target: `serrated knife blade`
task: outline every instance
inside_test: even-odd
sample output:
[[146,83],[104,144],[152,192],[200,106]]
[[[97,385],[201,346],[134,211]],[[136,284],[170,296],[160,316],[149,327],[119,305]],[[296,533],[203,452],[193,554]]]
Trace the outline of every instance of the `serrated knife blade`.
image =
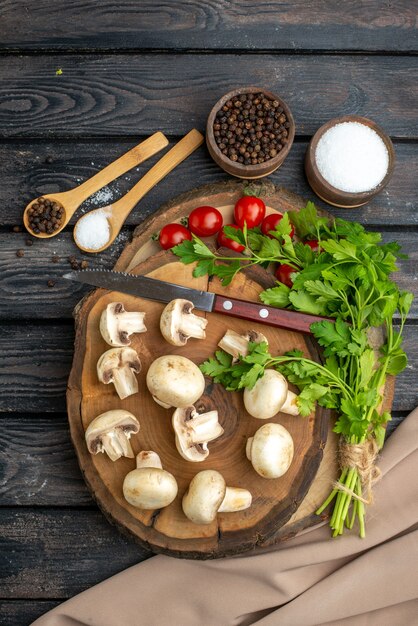
[[203,311],[219,313],[275,327],[306,333],[312,333],[310,327],[312,323],[325,320],[334,322],[333,318],[326,318],[268,306],[254,302],[227,297],[217,294],[198,290],[151,278],[146,276],[129,274],[110,270],[93,269],[65,273],[64,278],[88,284],[97,287],[129,294],[138,297],[167,303],[179,297],[193,302],[194,307]]
[[174,299],[180,298],[191,300],[196,308],[208,312],[212,311],[215,297],[215,294],[186,287],[140,275],[136,275],[108,270],[97,270],[93,269],[70,272],[64,275],[64,278],[71,280],[114,291],[118,291],[143,298],[167,303]]

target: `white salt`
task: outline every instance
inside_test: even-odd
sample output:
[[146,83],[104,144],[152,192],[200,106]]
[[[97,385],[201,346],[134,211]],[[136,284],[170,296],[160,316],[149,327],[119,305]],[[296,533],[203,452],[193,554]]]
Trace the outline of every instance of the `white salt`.
[[112,213],[112,208],[110,206],[95,210],[94,210],[82,217],[77,224],[74,235],[77,244],[79,244],[83,249],[97,250],[104,246],[109,241],[110,235],[110,226],[108,220]]
[[318,169],[323,178],[334,187],[342,191],[354,193],[370,191],[380,184],[387,172],[389,163],[389,155],[385,143],[375,131],[366,125],[356,122],[344,122],[335,125],[325,132],[318,142],[315,154],[315,158]]

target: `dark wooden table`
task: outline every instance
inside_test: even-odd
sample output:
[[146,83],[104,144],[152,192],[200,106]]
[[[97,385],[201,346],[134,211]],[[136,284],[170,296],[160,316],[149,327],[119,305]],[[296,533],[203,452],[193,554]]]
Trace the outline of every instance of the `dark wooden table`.
[[[240,85],[260,85],[280,94],[288,101],[296,119],[297,137],[287,161],[271,180],[315,200],[303,176],[303,159],[309,137],[325,121],[337,115],[355,113],[373,118],[387,130],[396,145],[397,167],[391,183],[381,195],[361,210],[333,212],[383,232],[385,240],[398,239],[410,257],[401,263],[398,279],[403,288],[415,289],[418,244],[416,194],[418,152],[417,63],[416,4],[410,1],[318,2],[268,0],[262,3],[239,0],[165,2],[100,2],[0,0],[0,323],[0,401],[0,623],[8,626],[25,625],[59,603],[115,573],[150,556],[107,523],[91,499],[78,468],[68,432],[64,391],[72,357],[73,339],[72,309],[86,290],[61,278],[73,256],[110,269],[134,228],[166,200],[199,184],[227,179],[202,148],[155,188],[133,212],[116,244],[98,258],[82,257],[73,244],[71,226],[51,241],[30,241],[26,233],[17,231],[25,204],[36,195],[70,189],[157,129],[164,131],[173,142],[194,126],[202,130],[212,104],[225,92]],[[397,382],[391,431],[417,403],[418,302],[414,304],[404,341],[411,362]],[[150,163],[129,173],[101,195],[102,201],[120,197],[143,173]],[[85,206],[98,205],[98,197]]]

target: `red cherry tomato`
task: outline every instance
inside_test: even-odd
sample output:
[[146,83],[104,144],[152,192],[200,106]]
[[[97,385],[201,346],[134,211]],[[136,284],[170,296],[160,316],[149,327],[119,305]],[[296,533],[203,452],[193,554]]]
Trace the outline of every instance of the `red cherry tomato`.
[[276,276],[280,282],[291,288],[293,284],[294,275],[298,273],[294,268],[289,265],[285,264],[280,264],[275,273]]
[[184,226],[176,223],[172,223],[164,226],[161,230],[159,236],[159,243],[163,249],[169,249],[179,244],[183,241],[192,239],[192,235],[190,231]]
[[[262,223],[261,228],[262,233],[267,236],[273,239],[273,236],[269,234],[270,231],[274,231],[277,225],[283,217],[283,213],[275,212],[265,217]],[[290,237],[294,237],[295,231],[293,225],[291,228]]]
[[304,242],[304,244],[309,246],[314,252],[318,252],[319,250],[319,244],[318,240],[308,240]]
[[[242,252],[246,247],[227,237],[224,232],[223,228],[219,233],[217,238],[217,242],[220,247],[226,247],[237,252]],[[227,225],[238,230],[239,226],[232,224]]]
[[234,208],[234,218],[236,223],[240,228],[244,227],[245,222],[248,228],[253,228],[260,225],[264,218],[266,209],[265,204],[261,199],[255,196],[244,196],[239,199]]
[[216,234],[221,228],[223,224],[223,219],[221,213],[216,208],[209,206],[202,206],[193,210],[190,214],[188,220],[188,225],[191,232],[200,237],[208,237]]

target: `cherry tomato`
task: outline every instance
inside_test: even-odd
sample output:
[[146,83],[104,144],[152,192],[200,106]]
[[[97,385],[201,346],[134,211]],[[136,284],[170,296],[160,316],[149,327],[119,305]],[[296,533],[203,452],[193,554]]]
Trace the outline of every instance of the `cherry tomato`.
[[223,219],[221,213],[216,208],[209,206],[202,206],[193,210],[190,214],[188,220],[188,225],[191,232],[200,237],[208,237],[216,234],[221,228],[223,224]]
[[304,242],[304,244],[309,246],[314,252],[318,252],[319,250],[319,244],[318,240],[308,240]]
[[[269,234],[270,231],[274,231],[276,229],[276,225],[280,222],[283,217],[283,213],[275,212],[265,217],[263,221],[261,226],[261,230],[263,234],[271,238],[275,238]],[[295,233],[294,227],[292,226],[290,234],[290,237],[293,237]]]
[[179,244],[183,241],[192,239],[192,235],[190,231],[184,226],[176,223],[172,223],[164,226],[161,230],[159,236],[159,243],[163,249],[169,249]]
[[266,209],[265,204],[261,199],[255,196],[244,196],[239,199],[234,208],[234,218],[236,223],[240,228],[244,227],[245,222],[248,228],[253,228],[261,224],[264,218]]
[[[217,242],[220,247],[226,247],[237,252],[242,252],[246,247],[227,237],[224,232],[223,228],[219,233],[217,238]],[[227,225],[238,230],[239,226],[232,224]]]
[[298,273],[294,268],[289,265],[285,264],[280,264],[275,273],[276,276],[280,282],[291,288],[293,284],[294,275]]

